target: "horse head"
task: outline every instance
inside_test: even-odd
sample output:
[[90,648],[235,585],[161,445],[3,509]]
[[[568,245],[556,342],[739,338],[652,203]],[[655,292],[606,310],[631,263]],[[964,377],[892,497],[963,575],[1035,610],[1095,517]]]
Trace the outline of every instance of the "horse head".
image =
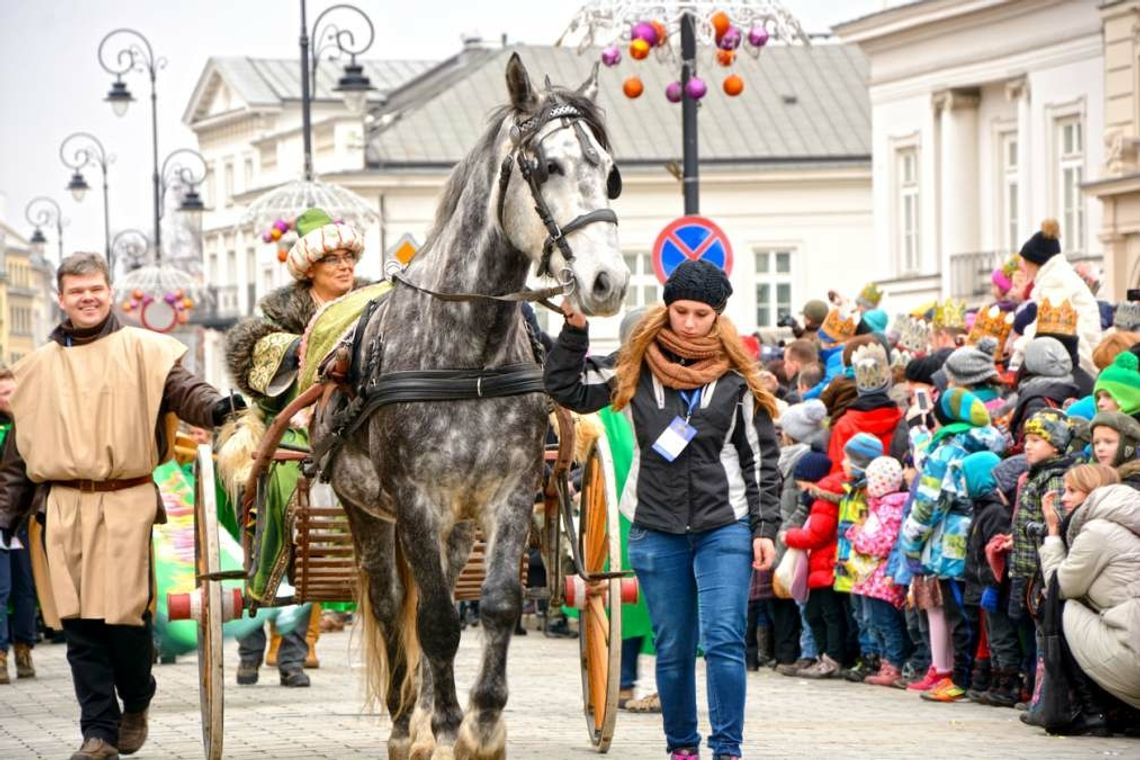
[[541,93],[535,89],[517,52],[509,61],[505,77],[511,100],[499,129],[500,175],[496,202],[500,227],[509,242],[538,265],[538,274],[556,277],[565,284],[572,302],[586,314],[606,316],[616,313],[623,303],[630,275],[619,247],[616,218],[609,203],[621,193],[621,177],[610,150],[600,110],[595,103],[597,91],[597,65],[585,83],[575,90],[552,86],[548,78]]

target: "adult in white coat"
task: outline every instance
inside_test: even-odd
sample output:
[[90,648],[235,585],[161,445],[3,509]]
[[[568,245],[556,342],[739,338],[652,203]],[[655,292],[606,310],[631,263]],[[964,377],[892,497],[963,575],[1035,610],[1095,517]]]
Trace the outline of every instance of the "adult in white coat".
[[[1037,304],[1039,310],[1046,299],[1055,308],[1067,300],[1078,314],[1077,329],[1079,364],[1094,377],[1098,371],[1091,354],[1102,338],[1099,306],[1088,286],[1061,252],[1059,240],[1060,229],[1056,220],[1046,218],[1041,227],[1023,246],[1020,253],[1027,273],[1033,281],[1031,300]],[[1020,354],[1024,347],[1037,333],[1037,323],[1030,324],[1015,348],[1015,354]],[[1014,357],[1020,364],[1020,356]]]

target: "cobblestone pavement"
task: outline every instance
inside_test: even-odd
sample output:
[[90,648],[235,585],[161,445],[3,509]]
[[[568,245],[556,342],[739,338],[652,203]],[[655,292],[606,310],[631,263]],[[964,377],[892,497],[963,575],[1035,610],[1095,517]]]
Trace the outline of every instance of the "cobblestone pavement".
[[[765,672],[750,674],[745,757],[959,758],[1140,758],[1140,740],[1049,737],[1019,723],[1015,711],[967,704],[933,705],[901,691],[840,682],[810,682]],[[239,688],[234,682],[237,643],[226,641],[227,679],[225,694],[225,757],[235,760],[310,758],[377,760],[385,757],[386,717],[362,713],[361,672],[354,653],[358,638],[346,632],[323,635],[319,643],[321,669],[311,672],[313,688],[292,690],[279,687],[275,670],[263,667],[259,685]],[[577,642],[546,638],[532,629],[530,635],[513,639],[510,660],[511,697],[507,710],[510,757],[515,759],[586,760],[595,754],[588,745],[581,708]],[[0,760],[64,759],[79,745],[78,716],[63,645],[43,644],[34,649],[38,678],[0,686]],[[141,760],[197,760],[201,758],[197,667],[192,654],[171,665],[156,666],[158,693],[152,706],[150,739],[137,757]],[[665,753],[659,716],[620,714],[610,757],[626,760],[660,760]],[[461,690],[466,691],[477,668],[478,630],[465,632],[456,665]],[[652,688],[652,659],[642,657],[643,688]],[[702,731],[707,733],[707,713],[702,712]]]

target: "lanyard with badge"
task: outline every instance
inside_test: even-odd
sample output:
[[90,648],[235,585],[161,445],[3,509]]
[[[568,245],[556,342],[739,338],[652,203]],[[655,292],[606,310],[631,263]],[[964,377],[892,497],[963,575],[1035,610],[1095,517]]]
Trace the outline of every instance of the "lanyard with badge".
[[653,449],[659,453],[666,461],[672,462],[678,457],[697,434],[697,430],[689,424],[689,420],[700,401],[704,387],[687,390],[680,390],[679,394],[687,409],[685,417],[676,416],[670,424],[661,434],[653,445]]

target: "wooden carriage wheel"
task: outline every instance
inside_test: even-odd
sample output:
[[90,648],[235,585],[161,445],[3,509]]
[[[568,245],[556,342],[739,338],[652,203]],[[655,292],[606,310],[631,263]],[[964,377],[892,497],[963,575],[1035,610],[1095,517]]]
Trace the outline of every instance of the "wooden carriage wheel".
[[[207,760],[221,760],[223,743],[223,688],[224,684],[222,623],[223,619],[221,580],[198,580],[200,610],[197,619],[197,637],[200,684],[200,704],[203,744]],[[211,448],[207,445],[199,445],[195,459],[195,571],[198,577],[221,572],[220,562],[214,464]]]
[[[621,633],[621,578],[585,584],[580,616],[580,649],[584,710],[591,741],[599,753],[607,752],[614,732],[620,683]],[[619,569],[621,559],[618,505],[611,453],[603,437],[590,445],[583,467],[578,533],[586,572],[593,573]]]

